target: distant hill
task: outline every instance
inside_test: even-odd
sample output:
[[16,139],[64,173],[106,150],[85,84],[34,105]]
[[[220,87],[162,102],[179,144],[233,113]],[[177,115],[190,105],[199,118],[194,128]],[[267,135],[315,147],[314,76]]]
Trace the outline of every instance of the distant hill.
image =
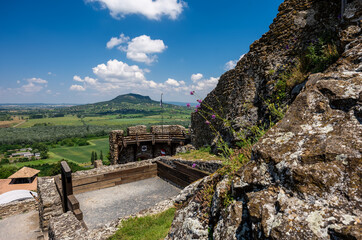
[[104,103],[126,103],[124,102],[136,104],[141,103],[160,103],[158,102],[153,100],[148,96],[143,96],[138,94],[134,94],[130,93],[131,94],[120,95],[113,99],[109,101],[103,102]]
[[163,112],[161,111],[169,112],[171,111],[175,113],[187,113],[191,111],[185,106],[176,106],[178,105],[163,103],[163,110],[160,106],[160,102],[152,100],[149,96],[145,96],[137,94],[130,93],[128,94],[120,95],[113,99],[108,101],[101,102],[90,104],[80,105],[64,108],[61,110],[66,113],[90,115],[95,114],[99,115],[116,114],[136,114],[151,115]]

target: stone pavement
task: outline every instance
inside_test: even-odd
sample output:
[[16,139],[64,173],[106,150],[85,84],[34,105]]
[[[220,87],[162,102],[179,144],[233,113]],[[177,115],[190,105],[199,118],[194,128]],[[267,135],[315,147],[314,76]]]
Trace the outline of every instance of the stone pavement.
[[36,240],[38,236],[42,235],[39,228],[39,218],[38,211],[34,210],[29,212],[8,217],[0,220],[0,240]]
[[109,188],[78,194],[76,196],[80,204],[80,208],[83,212],[85,222],[89,229],[97,228],[115,219],[133,214],[150,207],[161,201],[176,195],[180,192],[180,189],[157,177],[125,184]]

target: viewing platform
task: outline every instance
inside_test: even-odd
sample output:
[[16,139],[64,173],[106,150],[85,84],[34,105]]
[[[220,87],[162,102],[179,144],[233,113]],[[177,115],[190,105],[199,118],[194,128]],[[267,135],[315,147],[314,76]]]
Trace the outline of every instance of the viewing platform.
[[127,136],[124,136],[123,130],[115,130],[110,133],[110,152],[112,159],[112,164],[123,163],[154,158],[159,156],[172,155],[174,154],[177,147],[183,145],[189,141],[190,137],[186,132],[185,126],[177,125],[158,125],[150,127],[150,132],[147,131],[147,127],[143,125],[129,127],[127,130]]

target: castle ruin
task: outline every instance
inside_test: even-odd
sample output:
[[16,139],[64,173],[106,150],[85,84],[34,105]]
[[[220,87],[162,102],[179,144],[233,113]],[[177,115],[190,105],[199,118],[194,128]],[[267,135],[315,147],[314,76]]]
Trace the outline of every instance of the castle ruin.
[[190,141],[190,137],[186,133],[185,127],[178,125],[159,125],[151,126],[150,132],[147,131],[147,127],[143,125],[127,127],[127,136],[124,136],[124,130],[115,130],[110,132],[109,139],[110,146],[111,164],[119,164],[154,158],[160,156],[174,155],[177,147],[181,146]]

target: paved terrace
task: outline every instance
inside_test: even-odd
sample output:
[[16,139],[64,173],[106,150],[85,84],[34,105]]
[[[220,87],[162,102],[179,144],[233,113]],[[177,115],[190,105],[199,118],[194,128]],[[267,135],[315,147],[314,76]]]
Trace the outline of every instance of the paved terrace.
[[75,195],[80,204],[80,208],[83,212],[84,220],[89,229],[97,228],[115,219],[133,214],[150,207],[161,201],[176,195],[180,192],[180,189],[170,184],[158,177],[154,177],[139,181],[120,185],[113,187],[77,194]]

